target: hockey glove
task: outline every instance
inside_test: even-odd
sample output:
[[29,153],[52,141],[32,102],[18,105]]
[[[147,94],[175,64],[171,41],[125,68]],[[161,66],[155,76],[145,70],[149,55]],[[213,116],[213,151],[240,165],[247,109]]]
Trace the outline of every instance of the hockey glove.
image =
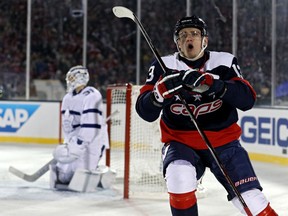
[[215,78],[219,78],[219,76],[208,73],[204,73],[193,70],[189,70],[184,73],[183,78],[183,85],[187,88],[194,92],[201,93],[205,94],[205,95],[214,97],[214,96],[218,97],[222,97],[225,93],[226,89],[224,81]]
[[[188,90],[192,91],[201,84],[203,84],[203,82],[205,79],[205,78],[202,73],[197,70],[191,69],[189,69],[184,72],[182,79],[183,86]],[[201,93],[200,91],[199,93]]]
[[202,93],[205,95],[212,97],[222,98],[226,91],[226,87],[224,81],[223,81],[219,79],[215,79],[216,77],[209,73],[203,73],[195,83],[195,88],[192,90],[195,92]]
[[181,90],[182,86],[182,73],[178,71],[174,70],[170,70],[164,75],[166,76],[161,76],[160,78],[155,85],[153,90],[153,94],[155,98],[158,103],[163,103],[164,101],[164,99],[168,99],[171,98]]

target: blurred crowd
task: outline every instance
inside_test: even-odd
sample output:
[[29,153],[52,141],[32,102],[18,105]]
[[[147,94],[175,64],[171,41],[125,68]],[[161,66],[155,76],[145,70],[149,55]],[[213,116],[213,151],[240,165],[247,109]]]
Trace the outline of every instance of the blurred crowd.
[[[65,76],[70,67],[81,64],[83,59],[83,17],[81,0],[49,1],[32,0],[31,29],[31,45],[30,92],[31,96],[37,96],[37,92],[33,88],[33,80],[38,79],[59,79],[65,87]],[[109,1],[101,0],[88,0],[87,47],[87,65],[91,78],[90,84],[96,87],[105,95],[107,85],[117,83],[136,83],[136,25],[130,19],[117,19],[112,12],[113,6],[121,5],[129,8],[136,13],[137,9],[137,1],[113,0]],[[270,104],[271,85],[271,0],[250,0],[249,8],[246,4],[238,2],[237,11],[237,53],[234,53],[238,58],[243,74],[256,88],[260,101]],[[27,25],[27,0],[6,0],[0,2],[0,87],[5,90],[6,98],[23,97],[25,93]],[[173,31],[176,21],[187,14],[186,1],[160,0],[142,0],[140,19],[158,51],[162,54],[174,53],[176,49],[173,39]],[[204,19],[208,25],[209,37],[209,50],[232,52],[233,1],[217,0],[192,0],[190,14],[196,14]],[[148,67],[153,59],[153,53],[141,35],[140,62],[140,84],[144,83]],[[287,79],[286,69],[288,61],[276,65],[280,74],[276,81],[280,84]],[[284,53],[284,58],[288,58],[287,39],[285,33],[279,37],[280,48]],[[287,4],[282,0],[285,7],[276,15],[283,21],[287,21]],[[276,61],[281,61],[283,56],[277,55]]]

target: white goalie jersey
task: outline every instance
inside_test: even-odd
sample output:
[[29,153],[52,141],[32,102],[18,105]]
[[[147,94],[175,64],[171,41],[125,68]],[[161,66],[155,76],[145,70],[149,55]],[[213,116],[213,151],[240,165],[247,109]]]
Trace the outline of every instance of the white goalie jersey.
[[94,146],[103,145],[107,148],[109,147],[107,129],[106,123],[103,114],[103,109],[102,96],[98,90],[93,87],[88,86],[83,89],[80,93],[76,94],[74,92],[70,93],[67,93],[63,99],[62,104],[61,110],[62,116],[62,127],[64,135],[64,142],[68,143],[74,137],[82,141],[86,144],[89,145],[89,149],[93,151]]
[[66,184],[70,182],[76,170],[82,169],[90,171],[96,170],[99,162],[104,153],[105,149],[109,147],[107,127],[103,114],[103,109],[102,96],[98,90],[92,87],[85,86],[80,92],[76,93],[73,91],[66,94],[63,99],[61,108],[62,118],[62,127],[64,135],[64,145],[58,145],[54,151],[53,156],[57,162],[56,167],[58,175],[57,178],[60,182]]
[[61,123],[64,136],[64,143],[57,146],[53,153],[53,158],[57,162],[50,165],[50,187],[56,189],[67,188],[76,191],[92,191],[100,184],[104,189],[110,186],[111,181],[106,180],[107,176],[114,176],[114,173],[109,172],[100,172],[98,164],[106,149],[109,148],[107,127],[104,115],[102,96],[100,92],[93,87],[87,86],[89,79],[89,74],[87,69],[80,64],[71,68],[66,75],[67,93],[62,100],[61,111]]

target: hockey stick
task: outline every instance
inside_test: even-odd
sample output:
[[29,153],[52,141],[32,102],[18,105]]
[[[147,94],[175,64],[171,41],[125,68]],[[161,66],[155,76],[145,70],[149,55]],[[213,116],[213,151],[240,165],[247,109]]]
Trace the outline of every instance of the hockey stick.
[[[46,173],[49,169],[49,165],[58,162],[54,159],[52,159],[44,165],[34,173],[29,175],[12,166],[9,167],[9,172],[22,179],[29,182],[33,182],[37,180]],[[111,114],[111,115],[106,118],[106,122],[107,122],[115,115],[119,113],[118,109]]]
[[33,182],[40,178],[43,175],[49,170],[49,165],[57,162],[55,161],[57,160],[52,159],[48,162],[38,170],[34,173],[30,175],[23,172],[12,166],[9,167],[9,172],[10,172],[16,176],[24,180],[29,182]]
[[[191,120],[194,124],[201,137],[205,143],[214,159],[221,171],[225,178],[229,184],[242,205],[245,211],[248,216],[252,216],[252,214],[249,209],[243,198],[231,179],[228,174],[217,153],[204,132],[202,128],[201,129],[197,120],[186,101],[182,96],[183,95],[178,94],[179,97],[181,101],[188,113]],[[167,69],[164,63],[155,47],[154,47],[150,38],[143,26],[137,17],[132,11],[127,8],[120,6],[116,6],[112,8],[114,15],[119,18],[128,18],[132,20],[137,24],[141,31],[148,44],[156,59],[160,65],[165,74],[167,70]]]
[[106,123],[114,116],[119,113],[119,110],[116,110],[108,116],[105,121],[106,121]]

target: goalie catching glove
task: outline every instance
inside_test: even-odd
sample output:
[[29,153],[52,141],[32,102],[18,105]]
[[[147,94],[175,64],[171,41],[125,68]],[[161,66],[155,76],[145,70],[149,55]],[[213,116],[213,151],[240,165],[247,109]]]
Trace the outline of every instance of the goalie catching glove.
[[214,74],[200,72],[196,70],[192,69],[186,71],[185,72],[182,79],[183,81],[183,87],[191,91],[199,93],[202,93],[208,96],[215,96],[220,98],[224,95],[226,91],[226,87],[224,81],[220,80],[218,75],[214,75]]
[[160,78],[155,85],[153,91],[153,95],[155,100],[161,105],[163,104],[164,100],[165,99],[169,99],[171,98],[180,91],[183,86],[182,85],[182,73],[178,71],[174,70],[168,69],[166,74],[160,77]]

